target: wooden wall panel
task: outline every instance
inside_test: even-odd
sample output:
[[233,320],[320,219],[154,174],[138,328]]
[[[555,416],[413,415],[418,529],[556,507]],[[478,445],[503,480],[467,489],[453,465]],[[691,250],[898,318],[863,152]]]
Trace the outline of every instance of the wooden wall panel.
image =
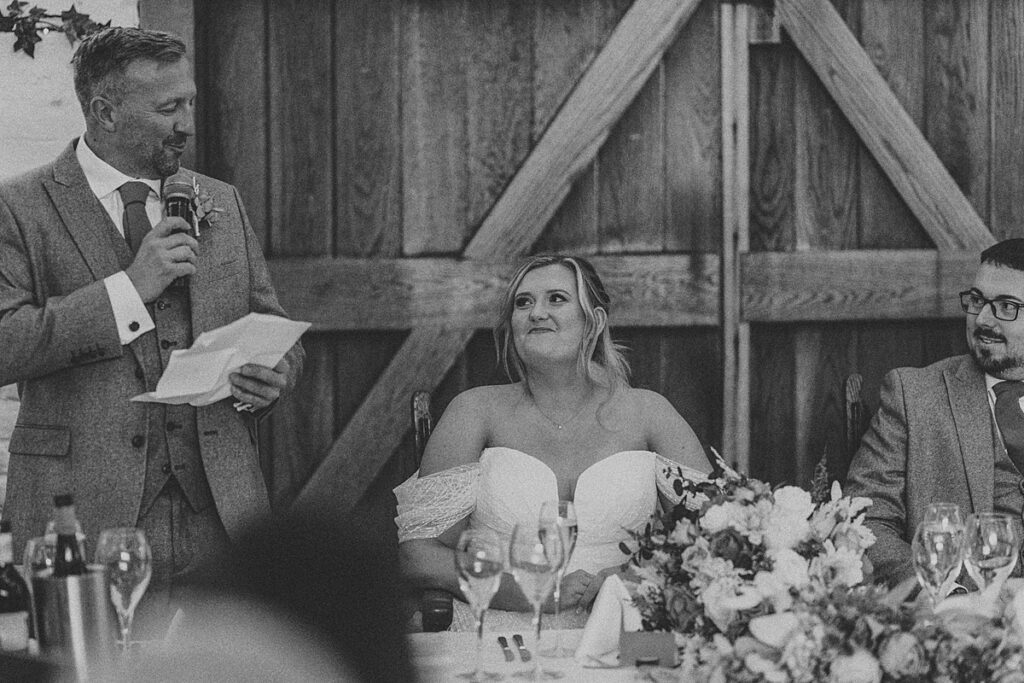
[[[266,54],[266,12],[263,0],[248,0],[234,3],[199,3],[197,7],[196,35],[203,61],[196,63],[197,84],[203,96],[199,104],[199,136],[203,141],[199,166],[204,173],[233,184],[238,188],[254,230],[264,246],[268,246],[268,175]],[[221,30],[222,26],[232,26],[234,30],[227,32]]]
[[268,31],[273,38],[269,45],[270,126],[271,192],[271,256],[308,256],[332,254],[334,193],[332,151],[334,113],[332,106],[332,65],[331,4],[328,0],[284,0],[269,4]]
[[629,251],[661,251],[664,245],[665,191],[664,156],[664,70],[659,66],[654,72],[609,135],[598,156],[599,171],[598,222],[600,249],[606,253]]
[[925,131],[935,151],[979,215],[986,219],[990,216],[989,205],[990,114],[989,91],[989,0],[929,0],[925,20],[925,44],[926,58],[925,91],[926,110]]
[[992,100],[991,187],[991,230],[998,239],[1024,235],[1024,203],[1021,199],[1021,189],[1024,185],[1024,146],[1021,141],[1024,136],[1024,4],[1017,2],[996,1],[991,4],[990,47]]
[[467,0],[406,0],[403,4],[403,51],[404,55],[402,116],[404,253],[411,256],[429,253],[455,252],[461,247],[467,236],[466,222],[468,181],[466,160],[467,126],[466,40]]
[[354,0],[336,4],[337,17],[334,23],[334,99],[337,104],[334,125],[336,150],[334,175],[336,224],[334,228],[337,255],[394,257],[402,254],[401,69],[401,6],[398,0]]
[[[860,41],[900,103],[919,128],[924,121],[924,67],[923,44],[924,0],[904,0],[895,3],[884,0],[860,0]],[[858,144],[860,169],[859,206],[860,234],[858,246],[869,248],[912,248],[933,246],[919,223],[872,155],[863,144]]]
[[531,148],[533,72],[532,53],[534,10],[532,2],[520,0],[498,0],[489,2],[470,2],[467,17],[467,35],[474,37],[468,43],[467,82],[474,85],[468,92],[467,124],[468,198],[467,228],[474,230],[498,197]]
[[722,167],[720,40],[719,12],[715,3],[705,2],[692,17],[664,58],[665,88],[665,164],[667,192],[664,248],[673,251],[716,252],[720,250],[722,213],[721,197]]

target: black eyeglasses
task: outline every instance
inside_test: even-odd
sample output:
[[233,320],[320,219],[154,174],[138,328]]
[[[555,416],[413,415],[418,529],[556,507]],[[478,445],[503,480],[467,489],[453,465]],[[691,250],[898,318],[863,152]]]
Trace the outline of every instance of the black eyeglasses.
[[1015,321],[1023,304],[1019,302],[1007,299],[988,299],[974,291],[964,291],[959,294],[962,310],[966,313],[978,316],[986,305],[990,305],[995,318],[1004,321]]

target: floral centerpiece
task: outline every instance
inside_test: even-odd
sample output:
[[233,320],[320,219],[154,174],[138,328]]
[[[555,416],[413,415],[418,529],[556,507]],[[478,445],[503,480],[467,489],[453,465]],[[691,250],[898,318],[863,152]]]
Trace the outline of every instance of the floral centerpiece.
[[682,654],[682,680],[715,681],[986,681],[1024,683],[1024,647],[1011,610],[995,617],[923,618],[903,602],[913,585],[891,590],[866,585],[864,552],[876,539],[862,521],[870,499],[844,497],[837,483],[828,488],[816,482],[815,495],[792,485],[777,488],[729,469],[719,457],[715,473],[706,481],[687,480],[680,471],[665,470],[682,501],[634,537],[639,546],[629,554],[639,583],[629,585],[646,630],[676,631]]

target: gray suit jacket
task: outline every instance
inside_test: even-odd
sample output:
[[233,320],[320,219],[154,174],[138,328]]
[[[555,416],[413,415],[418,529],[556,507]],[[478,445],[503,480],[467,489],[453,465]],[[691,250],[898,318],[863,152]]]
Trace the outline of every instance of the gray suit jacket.
[[[141,342],[150,332],[126,346],[121,345],[103,278],[121,270],[112,241],[120,236],[91,190],[75,157],[73,142],[55,162],[0,184],[0,385],[18,381],[22,404],[9,446],[11,455],[4,517],[12,520],[18,547],[28,536],[41,534],[51,513],[54,493],[74,492],[80,520],[90,537],[104,528],[136,524],[146,471],[145,450],[135,437],[146,433],[149,404],[129,402],[131,397],[154,388],[159,378],[143,371]],[[223,211],[214,224],[201,231],[197,271],[191,278],[190,293],[193,336],[230,322],[252,311],[282,315],[262,254],[234,187],[197,174],[201,187]],[[258,460],[252,417],[236,413],[230,399],[197,410],[197,428],[202,460],[218,511],[229,534],[236,534],[246,522],[269,511],[268,495]],[[298,344],[289,353],[291,368],[290,387],[301,370],[303,351]]]
[[875,568],[875,579],[894,582],[914,575],[908,544],[928,505],[934,502],[957,502],[965,516],[974,511],[991,511],[993,506],[994,468],[997,444],[983,373],[969,355],[952,357],[923,368],[898,368],[887,373],[881,389],[880,406],[851,464],[845,493],[872,498],[873,502],[867,513],[867,524],[877,536],[877,542],[867,553]]

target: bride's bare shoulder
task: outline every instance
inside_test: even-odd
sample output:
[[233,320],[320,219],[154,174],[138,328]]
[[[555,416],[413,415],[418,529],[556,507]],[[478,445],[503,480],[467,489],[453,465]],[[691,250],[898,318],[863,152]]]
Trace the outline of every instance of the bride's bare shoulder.
[[447,411],[462,414],[466,413],[480,416],[505,411],[513,404],[521,400],[523,396],[523,391],[520,384],[502,384],[500,385],[487,385],[470,388],[457,395],[448,406]]

